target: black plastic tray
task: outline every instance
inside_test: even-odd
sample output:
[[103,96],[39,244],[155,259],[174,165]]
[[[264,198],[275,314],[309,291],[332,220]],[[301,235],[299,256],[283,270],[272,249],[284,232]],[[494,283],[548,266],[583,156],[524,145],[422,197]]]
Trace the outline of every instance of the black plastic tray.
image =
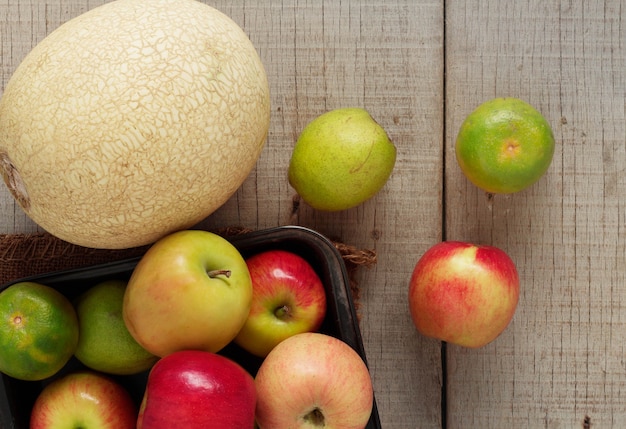
[[[367,364],[367,362],[350,289],[350,285],[343,259],[333,244],[321,234],[306,228],[295,226],[284,226],[228,237],[229,241],[235,245],[245,258],[268,249],[282,249],[294,252],[305,258],[316,270],[325,286],[327,294],[327,314],[319,331],[341,339],[355,349]],[[13,281],[0,287],[0,291],[13,284],[22,281],[35,281],[55,288],[72,299],[88,288],[106,279],[128,280],[139,258],[133,258],[116,262],[28,277]],[[68,372],[83,366],[73,357],[58,374],[48,379],[37,382],[16,380],[3,374],[0,378],[0,429],[28,429],[30,411],[37,396],[44,386],[54,379]],[[219,353],[233,358],[254,376],[262,360],[249,354],[232,343]],[[138,405],[142,397],[148,371],[136,375],[113,377],[129,390]],[[377,429],[381,427],[375,400],[373,411],[366,429]]]

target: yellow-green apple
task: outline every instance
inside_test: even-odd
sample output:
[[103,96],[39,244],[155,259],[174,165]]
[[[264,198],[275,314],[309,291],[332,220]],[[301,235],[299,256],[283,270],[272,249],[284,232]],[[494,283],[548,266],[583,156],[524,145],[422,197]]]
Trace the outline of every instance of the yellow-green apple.
[[444,241],[433,246],[424,253],[417,263],[411,276],[408,297],[411,316],[418,331],[424,335],[462,346],[475,348],[484,346],[499,336],[509,324],[515,312],[519,296],[519,277],[515,264],[505,252],[497,247],[454,241]]
[[301,333],[288,338],[277,345],[262,362],[255,379],[257,394],[256,420],[260,429],[310,429],[323,427],[327,429],[363,429],[369,421],[373,408],[373,389],[370,374],[364,361],[356,351],[340,339],[321,333]]
[[289,337],[298,333],[316,331],[322,324],[326,311],[326,295],[323,283],[309,262],[297,254],[286,250],[274,249],[256,254],[246,259],[252,281],[253,289],[252,305],[247,320],[235,339],[237,344],[254,355],[264,357],[279,343]]
[[251,375],[235,362],[223,356],[209,352],[193,350],[183,350],[166,356],[157,362],[150,371],[144,395],[137,420],[137,429],[202,429],[209,428],[232,429],[253,429],[256,399],[256,391],[254,381]]
[[217,352],[234,339],[246,320],[252,302],[252,284],[246,263],[240,252],[228,240],[211,232],[199,230],[186,230],[170,234],[153,244],[140,260],[131,275],[125,292],[123,306],[123,317],[129,331],[138,343],[151,353],[162,357],[177,350],[194,349]]
[[70,428],[93,429],[134,429],[137,417],[137,409],[129,393],[119,384],[110,378],[99,373],[88,371],[80,371],[67,374],[53,381],[44,388],[37,398],[31,411],[30,424],[30,429],[53,429]]

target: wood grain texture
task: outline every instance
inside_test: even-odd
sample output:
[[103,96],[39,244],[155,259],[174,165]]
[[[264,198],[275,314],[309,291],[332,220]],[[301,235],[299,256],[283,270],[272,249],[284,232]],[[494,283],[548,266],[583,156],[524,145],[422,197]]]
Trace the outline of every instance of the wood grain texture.
[[[267,144],[255,171],[233,198],[203,224],[221,227],[235,222],[247,227],[263,228],[283,224],[299,224],[313,228],[328,236],[359,247],[376,249],[379,261],[373,269],[358,273],[362,291],[362,331],[382,422],[384,428],[408,428],[415,422],[423,422],[420,427],[441,427],[441,364],[439,343],[419,337],[411,326],[406,299],[410,274],[420,254],[441,237],[443,48],[442,5],[436,2],[327,2],[283,2],[279,7],[246,9],[242,20],[266,65],[272,88],[273,117]],[[291,150],[302,128],[318,115],[331,109],[348,106],[364,106],[388,132],[398,148],[398,162],[388,185],[371,200],[356,208],[340,213],[322,213],[311,209],[303,203],[293,212],[294,191],[287,182],[287,170]]]
[[[288,224],[302,224],[349,244],[378,251],[378,264],[357,277],[362,290],[361,326],[384,428],[489,428],[549,428],[626,428],[626,268],[626,26],[624,0],[548,2],[529,0],[515,2],[387,0],[383,1],[250,1],[205,0],[239,22],[258,49],[268,73],[272,95],[272,119],[267,144],[253,172],[230,201],[199,225],[208,228],[237,225],[256,229]],[[510,327],[493,343],[477,351],[447,346],[447,366],[442,368],[439,342],[418,336],[411,324],[406,301],[408,282],[414,263],[429,246],[444,238],[491,244],[505,249],[518,265],[522,286],[519,308]],[[387,130],[399,149],[396,168],[387,186],[369,202],[341,213],[319,213],[302,204],[294,211],[294,192],[287,182],[288,159],[299,132],[314,117],[330,109],[347,106],[364,106]],[[539,109],[552,125],[557,144],[554,160],[546,175],[532,187],[517,194],[489,198],[466,180],[455,162],[454,141],[462,120],[480,103],[496,96],[517,96]],[[59,25],[105,0],[0,0],[0,91],[29,49]],[[32,232],[39,230],[13,202],[5,187],[0,187],[0,233]],[[444,370],[446,375],[446,416],[440,410]]]
[[[313,228],[328,236],[359,247],[376,249],[379,260],[375,267],[359,272],[361,291],[361,327],[383,427],[403,429],[409,427],[438,428],[442,425],[441,406],[442,373],[439,342],[418,336],[410,321],[406,299],[410,274],[420,254],[442,237],[443,141],[443,2],[434,1],[395,0],[391,1],[255,1],[205,1],[231,16],[247,33],[257,48],[267,70],[272,95],[272,118],[267,144],[255,169],[237,192],[225,205],[198,226],[208,228],[236,225],[257,229],[289,224],[299,224]],[[302,204],[294,211],[294,191],[287,182],[287,169],[291,150],[299,133],[310,120],[327,110],[348,106],[365,107],[388,132],[398,148],[398,162],[388,185],[371,200],[356,208],[340,213],[320,213]],[[2,61],[2,89],[21,60],[33,46],[61,23],[103,2],[80,0],[37,0],[8,4],[0,1]],[[32,232],[38,229],[14,203],[3,186],[0,191],[0,233]]]
[[[623,2],[528,2],[451,1],[446,3],[446,99],[446,238],[469,240],[497,245],[508,251],[518,265],[522,286],[519,308],[512,324],[498,340],[481,350],[448,349],[448,427],[524,427],[575,428],[591,422],[592,427],[626,427],[626,373],[624,365],[626,278],[624,272],[626,254],[625,105],[626,52]],[[510,196],[497,196],[491,201],[468,183],[454,162],[454,139],[464,117],[480,103],[495,96],[517,96],[533,104],[552,124],[557,146],[553,163],[545,177],[529,189]]]

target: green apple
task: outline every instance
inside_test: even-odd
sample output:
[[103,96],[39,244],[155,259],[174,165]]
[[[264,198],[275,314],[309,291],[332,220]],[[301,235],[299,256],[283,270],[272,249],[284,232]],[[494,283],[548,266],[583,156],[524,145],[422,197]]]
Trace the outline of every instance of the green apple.
[[158,357],[150,353],[138,344],[130,334],[122,317],[123,302],[126,286],[126,282],[122,280],[111,279],[96,284],[80,295],[74,303],[79,323],[79,340],[74,354],[79,361],[93,370],[110,374],[121,375],[135,374],[147,370],[157,361]]
[[306,259],[295,253],[280,249],[272,249],[253,255],[246,260],[253,284],[253,301],[248,319],[235,339],[237,344],[254,355],[264,357],[280,342],[298,333],[315,331],[320,328],[326,313],[326,293],[324,285],[316,272]]
[[294,147],[288,170],[288,178],[291,185],[305,202],[315,209],[326,211],[335,211],[344,210],[359,205],[373,196],[385,185],[393,170],[396,158],[396,148],[383,128],[363,108],[343,108],[326,112],[313,120],[302,131]]
[[175,351],[189,349],[217,352],[233,340],[247,319],[252,299],[252,287],[250,275],[245,260],[238,250],[229,241],[218,235],[203,230],[186,230],[170,234],[153,244],[139,261],[129,280],[124,297],[123,308],[123,317],[129,331],[136,341],[151,353],[162,357]]

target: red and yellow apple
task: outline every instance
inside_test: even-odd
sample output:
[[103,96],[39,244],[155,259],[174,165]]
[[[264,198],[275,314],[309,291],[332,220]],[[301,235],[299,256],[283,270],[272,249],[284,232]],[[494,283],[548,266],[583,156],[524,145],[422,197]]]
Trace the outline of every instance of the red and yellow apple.
[[249,257],[246,261],[252,281],[253,289],[252,305],[247,320],[235,339],[237,344],[254,355],[264,357],[279,343],[289,337],[298,333],[317,331],[322,324],[326,311],[326,295],[323,283],[311,265],[302,257],[290,251],[276,249],[262,252]]
[[168,235],[152,245],[140,260],[133,271],[125,292],[123,306],[123,317],[129,331],[138,343],[153,354],[162,357],[175,351],[187,349],[194,349],[217,352],[233,340],[247,319],[252,299],[252,284],[246,263],[242,255],[229,241],[211,232],[199,230],[185,230]]
[[67,374],[47,385],[38,396],[31,412],[30,429],[51,429],[70,428],[93,429],[135,429],[137,409],[129,393],[119,384],[108,377],[95,372],[86,371]]
[[497,247],[454,241],[444,241],[433,246],[424,253],[417,263],[411,276],[408,297],[411,316],[418,331],[426,336],[436,338],[450,343],[473,348],[481,347],[491,342],[503,332],[513,318],[519,298],[519,277],[515,264],[505,252]]
[[288,338],[277,345],[262,362],[255,379],[257,394],[256,420],[260,429],[303,429],[321,427],[329,429],[364,429],[369,420],[373,409],[373,387],[367,366],[358,353],[346,343],[334,337],[320,333],[301,333]]
[[232,429],[252,429],[254,425],[256,398],[255,384],[251,375],[235,362],[223,356],[204,351],[185,350],[173,353],[159,360],[150,371],[144,395],[137,420],[137,429],[202,429],[209,428]]

